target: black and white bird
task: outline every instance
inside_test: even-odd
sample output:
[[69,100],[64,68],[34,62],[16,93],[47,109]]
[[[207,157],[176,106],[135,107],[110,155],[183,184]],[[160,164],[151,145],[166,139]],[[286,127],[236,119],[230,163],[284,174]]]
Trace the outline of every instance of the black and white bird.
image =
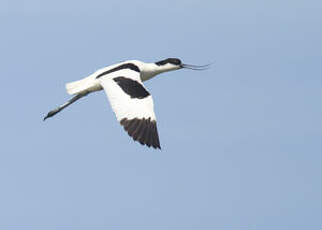
[[132,138],[140,143],[149,147],[157,148],[161,149],[157,128],[156,119],[152,97],[148,91],[144,87],[142,82],[148,80],[161,73],[180,69],[184,68],[196,70],[205,70],[209,65],[198,66],[187,64],[183,64],[180,59],[174,58],[169,58],[153,63],[146,63],[136,60],[127,61],[112,65],[98,70],[89,76],[81,80],[72,82],[66,84],[67,93],[75,96],[62,105],[51,111],[47,114],[44,120],[53,116],[79,99],[93,92],[104,89],[117,119]]

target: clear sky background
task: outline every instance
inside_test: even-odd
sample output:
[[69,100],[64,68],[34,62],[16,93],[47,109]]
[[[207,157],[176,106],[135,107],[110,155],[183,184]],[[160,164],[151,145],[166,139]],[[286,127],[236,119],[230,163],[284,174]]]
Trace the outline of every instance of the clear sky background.
[[[0,0],[0,55],[1,103],[0,136],[1,140],[0,167],[0,230],[136,229],[145,230],[210,229],[233,230],[254,229],[268,230],[275,229],[322,229],[322,105],[322,1],[275,0],[271,1],[234,0],[222,1],[209,0],[165,1],[48,1],[32,0],[28,1]],[[162,151],[158,151],[144,147],[130,139],[118,123],[103,91],[90,95],[44,123],[43,118],[49,110],[69,99],[64,84],[85,77],[97,69],[126,59],[137,59],[148,62],[154,62],[168,57],[178,57],[190,64],[214,63],[210,69],[203,72],[184,70],[163,74],[145,83],[154,98]]]

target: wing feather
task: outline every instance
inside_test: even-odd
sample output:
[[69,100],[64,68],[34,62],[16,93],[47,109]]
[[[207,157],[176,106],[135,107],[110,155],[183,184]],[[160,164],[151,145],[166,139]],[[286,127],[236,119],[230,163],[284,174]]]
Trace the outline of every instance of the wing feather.
[[139,142],[144,145],[150,146],[161,149],[157,131],[156,122],[156,117],[154,111],[153,99],[149,92],[145,89],[141,80],[139,72],[128,69],[123,69],[101,77],[98,79],[106,94],[117,119],[123,127],[134,140]]

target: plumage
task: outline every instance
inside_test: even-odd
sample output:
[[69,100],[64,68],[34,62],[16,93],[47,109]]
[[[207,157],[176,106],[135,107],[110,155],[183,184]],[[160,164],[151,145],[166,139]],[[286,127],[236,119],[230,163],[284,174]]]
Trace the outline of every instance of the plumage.
[[199,66],[183,64],[180,59],[174,58],[170,58],[154,63],[146,63],[135,60],[127,61],[109,66],[98,70],[86,78],[66,84],[67,93],[76,95],[67,102],[48,113],[44,120],[53,116],[71,104],[90,93],[101,90],[104,90],[117,119],[123,127],[126,132],[136,141],[149,147],[157,148],[161,149],[153,101],[151,94],[144,87],[143,82],[150,79],[159,74],[165,72],[185,68],[199,70],[207,68],[209,66]]

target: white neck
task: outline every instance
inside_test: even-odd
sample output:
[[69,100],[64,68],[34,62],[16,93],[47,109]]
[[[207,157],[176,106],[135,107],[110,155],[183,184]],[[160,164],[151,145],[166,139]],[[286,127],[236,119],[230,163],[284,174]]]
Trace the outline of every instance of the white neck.
[[179,69],[180,67],[170,64],[168,64],[160,66],[154,63],[142,63],[142,65],[140,69],[141,71],[141,77],[142,81],[144,81],[148,80],[161,73],[170,71]]

